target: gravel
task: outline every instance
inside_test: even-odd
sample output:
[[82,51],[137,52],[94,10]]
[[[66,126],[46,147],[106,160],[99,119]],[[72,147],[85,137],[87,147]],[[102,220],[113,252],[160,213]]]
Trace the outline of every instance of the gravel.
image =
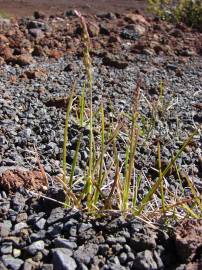
[[[103,270],[122,269],[184,269],[184,264],[197,263],[200,257],[197,252],[201,240],[197,238],[197,249],[191,249],[188,255],[184,254],[182,261],[179,257],[176,248],[176,243],[186,249],[189,244],[189,239],[183,242],[183,233],[177,238],[160,226],[156,227],[132,217],[116,215],[113,212],[99,219],[73,209],[64,208],[60,203],[65,201],[65,193],[56,182],[55,176],[61,175],[61,162],[65,116],[65,110],[73,82],[77,80],[77,92],[81,93],[84,71],[79,47],[78,24],[72,13],[65,17],[36,20],[24,18],[18,22],[24,45],[18,43],[19,37],[16,33],[15,48],[7,47],[7,55],[12,48],[12,57],[1,53],[3,63],[0,67],[0,154],[0,183],[2,191],[0,193],[0,269],[99,269]],[[182,44],[186,45],[185,36],[195,38],[200,34],[188,31],[183,34],[172,26],[160,25],[164,30],[156,32],[174,44],[168,53],[159,41],[149,40],[155,32],[154,22],[149,26],[143,22],[142,29],[140,21],[134,28],[130,26],[134,18],[109,13],[95,18],[99,22],[91,31],[95,45],[99,48],[93,51],[93,99],[96,107],[102,99],[107,116],[116,122],[120,112],[130,112],[133,104],[134,90],[138,80],[141,76],[141,95],[139,112],[142,118],[140,125],[143,132],[149,128],[147,120],[153,116],[149,107],[153,106],[156,120],[146,141],[140,136],[136,157],[136,173],[142,175],[137,201],[141,200],[157,177],[157,142],[161,141],[162,167],[166,167],[173,155],[192,131],[201,127],[201,111],[198,106],[202,101],[202,72],[201,57],[193,46],[191,38],[188,49],[180,47],[178,38],[182,39]],[[177,161],[180,168],[181,185],[178,180],[179,176],[175,170],[170,170],[164,182],[174,194],[180,194],[183,186],[189,196],[190,191],[185,180],[187,174],[201,193],[202,189],[201,180],[201,156],[202,142],[200,132]],[[89,129],[80,130],[71,116],[69,128],[69,140],[67,148],[67,160],[69,169],[75,153],[78,137],[83,133],[76,173],[77,177],[83,174],[82,169],[86,167],[88,159]],[[33,172],[38,169],[38,156],[48,178],[49,185],[45,195],[53,200],[41,197],[39,191],[35,192],[25,189],[28,178],[31,184],[37,179],[35,189],[44,180],[42,172],[40,177]],[[21,170],[21,173],[16,173],[24,184],[12,185],[3,186],[2,179],[7,180],[11,175],[3,178],[4,172]],[[125,161],[124,133],[117,141],[120,163]],[[158,105],[159,93],[159,83],[164,80],[163,104]],[[70,24],[69,33],[70,39],[64,40],[65,30],[67,19]],[[138,42],[144,42],[146,33],[150,44],[144,46]],[[74,189],[79,192],[84,186],[79,184]],[[62,27],[57,36],[54,27]],[[72,52],[65,55],[64,46]],[[75,43],[75,48],[71,47],[71,38]],[[61,50],[53,50],[53,46],[59,46]],[[103,44],[98,41],[98,31],[101,38]],[[156,203],[161,203],[160,198],[156,196]],[[6,40],[0,36],[2,44]],[[27,53],[33,49],[33,55]],[[101,46],[106,46],[104,52]],[[26,174],[31,170],[32,174]]]

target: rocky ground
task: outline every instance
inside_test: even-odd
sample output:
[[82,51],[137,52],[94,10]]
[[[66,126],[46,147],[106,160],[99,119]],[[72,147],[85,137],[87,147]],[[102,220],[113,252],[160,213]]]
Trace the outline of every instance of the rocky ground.
[[[77,92],[81,91],[84,71],[82,61],[81,30],[78,18],[71,9],[60,15],[48,16],[41,12],[35,12],[34,17],[23,17],[17,20],[0,19],[1,32],[0,37],[0,124],[0,184],[1,188],[0,203],[0,252],[1,260],[0,269],[151,269],[198,269],[202,268],[201,247],[202,241],[201,220],[184,220],[172,229],[152,223],[128,216],[123,217],[113,211],[101,217],[93,217],[75,209],[66,209],[57,202],[64,202],[64,192],[56,183],[56,176],[61,174],[61,161],[66,104],[73,82],[77,80]],[[202,189],[202,144],[200,131],[202,119],[202,34],[188,28],[182,24],[174,25],[146,18],[140,14],[130,12],[125,14],[113,13],[102,13],[86,16],[88,28],[92,43],[92,52],[94,80],[93,87],[93,100],[95,105],[104,100],[105,109],[114,118],[121,111],[129,112],[131,108],[133,95],[137,82],[141,78],[140,114],[144,120],[151,118],[152,111],[156,113],[157,120],[145,144],[139,143],[137,153],[136,170],[144,176],[140,188],[139,200],[147,192],[149,183],[156,180],[156,162],[157,140],[161,140],[163,164],[167,164],[174,153],[193,130],[199,129],[199,132],[178,161],[183,187],[189,197],[190,191],[185,180],[187,174],[200,193]],[[76,172],[79,177],[88,160],[88,131],[84,130],[83,143]],[[75,138],[78,134],[77,127],[71,118],[67,162],[71,164],[75,150]],[[173,193],[180,194],[181,188],[176,171],[171,171],[167,179],[167,186]],[[164,82],[163,102],[158,110],[160,80]],[[120,160],[124,162],[124,152],[120,141]],[[45,169],[46,178],[39,165]]]

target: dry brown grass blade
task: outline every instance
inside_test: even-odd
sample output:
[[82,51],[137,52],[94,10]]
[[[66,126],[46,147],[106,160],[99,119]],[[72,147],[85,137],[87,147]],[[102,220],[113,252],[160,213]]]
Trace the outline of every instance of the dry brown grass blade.
[[39,156],[38,151],[35,145],[34,144],[34,148],[35,152],[38,165],[40,169],[42,175],[46,182],[47,188],[48,186],[48,178],[41,162]]
[[58,180],[61,185],[62,183],[63,188],[66,193],[72,200],[74,204],[77,208],[80,208],[80,206],[77,198],[72,191],[69,190],[66,185],[60,177],[56,176],[56,180]]
[[134,92],[133,105],[133,113],[138,112],[139,108],[140,98],[141,95],[140,90],[141,82],[140,78],[137,82],[137,84]]
[[111,209],[112,208],[111,205],[112,197],[114,193],[117,186],[118,186],[120,173],[119,168],[119,166],[116,166],[115,176],[114,181],[112,185],[110,193],[106,201],[105,202],[105,207],[103,208],[107,209]]

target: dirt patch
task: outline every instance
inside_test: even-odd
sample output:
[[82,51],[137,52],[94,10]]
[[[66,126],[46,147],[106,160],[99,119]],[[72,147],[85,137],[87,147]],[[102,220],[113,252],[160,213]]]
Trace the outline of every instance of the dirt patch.
[[0,177],[0,187],[4,190],[8,191],[8,192],[12,191],[16,191],[19,187],[23,187],[29,190],[41,190],[43,191],[47,189],[47,181],[44,176],[40,171],[30,171],[19,169],[8,170],[10,169],[4,171]]
[[187,220],[182,223],[176,227],[175,232],[176,230],[175,236],[176,248],[178,255],[182,262],[182,263],[186,263],[189,262],[186,269],[202,269],[202,220]]
[[55,14],[61,12],[63,12],[68,9],[72,9],[76,8],[86,13],[91,13],[93,14],[103,12],[115,12],[122,13],[127,11],[132,10],[138,9],[145,12],[146,6],[146,0],[99,0],[101,1],[93,0],[68,0],[70,1],[62,0],[55,1],[51,0],[26,0],[22,1],[14,0],[0,0],[1,11],[16,16],[25,16],[32,15],[33,11],[37,10],[42,11],[48,14]]

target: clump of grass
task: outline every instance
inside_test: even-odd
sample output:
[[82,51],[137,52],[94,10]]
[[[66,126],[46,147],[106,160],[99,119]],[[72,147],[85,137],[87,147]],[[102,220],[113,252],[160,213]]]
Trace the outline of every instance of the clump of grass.
[[[162,170],[162,155],[160,142],[157,143],[158,176],[154,183],[150,183],[148,191],[140,200],[139,195],[139,190],[142,182],[145,181],[145,175],[140,172],[136,173],[135,162],[139,136],[143,136],[148,141],[150,136],[141,130],[140,125],[142,119],[139,112],[139,104],[141,95],[140,82],[139,80],[135,89],[132,110],[128,114],[120,113],[114,123],[111,122],[105,110],[103,101],[96,107],[93,106],[92,98],[93,96],[93,80],[92,61],[90,55],[91,46],[85,19],[77,10],[76,13],[81,23],[83,31],[83,62],[86,72],[86,76],[80,96],[76,92],[76,82],[73,86],[66,112],[66,119],[64,133],[63,160],[63,178],[61,182],[67,195],[66,205],[84,209],[92,213],[100,213],[112,210],[124,213],[131,213],[136,216],[141,216],[145,218],[157,219],[159,215],[168,216],[172,216],[175,212],[175,218],[182,218],[186,216],[197,217],[201,217],[201,199],[198,194],[198,192],[191,180],[187,176],[187,182],[193,196],[188,199],[182,191],[182,196],[178,197],[170,191],[166,184],[166,177],[171,168],[175,167],[179,177],[180,175],[180,169],[176,164],[177,161],[188,144],[190,144],[197,132],[192,133],[177,152],[172,158],[166,167]],[[67,173],[67,152],[69,121],[72,107],[74,106],[74,96],[79,99],[75,121],[78,123],[79,134],[77,140],[76,148],[70,171]],[[74,176],[82,139],[82,133],[84,128],[89,130],[89,158],[86,167],[80,177],[76,179]],[[159,96],[160,110],[164,110],[164,89],[161,82]],[[125,152],[125,160],[121,162],[118,144],[120,140],[124,140],[123,149]],[[83,183],[83,188],[79,191],[73,188],[79,183]],[[180,176],[179,181],[182,187]]]
[[0,10],[0,18],[9,19],[11,18],[11,15],[9,13],[2,10]]
[[162,19],[173,22],[173,21],[178,22],[182,22],[186,24],[191,27],[197,28],[198,30],[202,31],[202,4],[201,0],[180,0],[176,1],[172,0],[148,0],[148,10],[156,15]]

